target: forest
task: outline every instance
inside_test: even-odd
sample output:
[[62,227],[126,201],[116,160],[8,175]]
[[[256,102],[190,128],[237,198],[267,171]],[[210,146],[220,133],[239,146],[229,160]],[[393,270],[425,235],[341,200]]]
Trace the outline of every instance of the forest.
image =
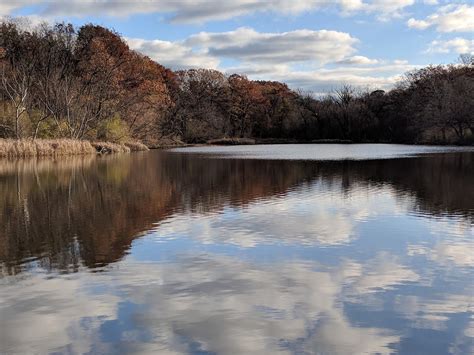
[[472,144],[474,140],[474,55],[462,55],[457,63],[427,67],[406,73],[392,90],[363,90],[347,84],[324,96],[316,96],[311,93],[291,89],[284,83],[272,81],[256,81],[239,74],[228,75],[211,69],[193,69],[174,71],[129,48],[125,40],[115,31],[89,23],[77,29],[72,24],[58,23],[53,25],[43,24],[32,29],[13,20],[0,23],[0,138],[25,139],[45,139],[68,138],[84,140],[118,142],[140,140],[150,147],[182,143],[204,143],[214,139],[250,138],[263,142],[318,142],[329,141],[453,144]]

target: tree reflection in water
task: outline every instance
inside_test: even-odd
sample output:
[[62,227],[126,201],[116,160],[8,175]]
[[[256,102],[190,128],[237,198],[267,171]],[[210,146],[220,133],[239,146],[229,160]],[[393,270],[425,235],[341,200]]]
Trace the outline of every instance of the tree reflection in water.
[[[74,272],[81,263],[92,268],[120,260],[130,247],[133,240],[176,213],[195,212],[200,214],[217,213],[227,206],[242,208],[254,202],[284,195],[294,190],[308,188],[313,184],[322,184],[324,192],[338,193],[341,202],[350,197],[351,193],[391,188],[401,202],[409,202],[411,211],[428,217],[457,216],[468,224],[472,223],[474,212],[474,189],[468,188],[474,180],[474,153],[449,153],[416,158],[387,160],[318,162],[306,161],[272,161],[237,159],[209,159],[182,154],[155,152],[130,156],[118,156],[96,159],[91,157],[32,161],[0,162],[0,258],[5,273],[17,273],[32,260],[36,260],[42,267]],[[271,216],[260,216],[260,222],[271,222]],[[301,224],[289,228],[305,228]]]

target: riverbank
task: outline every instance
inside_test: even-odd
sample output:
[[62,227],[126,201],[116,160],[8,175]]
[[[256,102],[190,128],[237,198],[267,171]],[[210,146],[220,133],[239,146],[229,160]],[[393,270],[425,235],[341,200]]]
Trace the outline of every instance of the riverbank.
[[180,140],[164,141],[163,143],[152,146],[151,149],[166,149],[201,146],[225,146],[248,145],[258,145],[281,144],[350,144],[355,143],[349,140],[333,139],[329,139],[313,140],[309,141],[305,140],[290,139],[284,138],[252,138],[227,137],[223,138],[214,139],[199,143],[186,143]]
[[44,157],[51,156],[66,156],[81,155],[102,154],[129,153],[135,151],[147,151],[148,147],[139,142],[114,143],[110,142],[95,142],[83,140],[67,139],[53,139],[49,140],[43,139],[22,139],[18,140],[12,139],[0,139],[0,158]]

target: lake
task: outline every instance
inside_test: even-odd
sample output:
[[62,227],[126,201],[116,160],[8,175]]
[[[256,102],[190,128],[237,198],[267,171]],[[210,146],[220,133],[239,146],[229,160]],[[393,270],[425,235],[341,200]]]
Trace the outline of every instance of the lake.
[[474,149],[466,148],[389,145],[327,145],[323,144],[187,148],[101,157],[75,157],[52,160],[0,161],[0,353],[59,353],[296,354],[474,354]]

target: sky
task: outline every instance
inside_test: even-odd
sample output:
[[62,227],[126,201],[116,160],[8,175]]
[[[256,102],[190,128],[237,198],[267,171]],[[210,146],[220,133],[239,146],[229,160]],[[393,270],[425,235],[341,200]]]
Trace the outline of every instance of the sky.
[[388,89],[396,84],[406,72],[425,65],[456,63],[461,52],[474,54],[474,3],[468,0],[456,1],[432,0],[193,0],[15,0],[0,0],[0,17],[26,17],[33,23],[63,21],[78,25],[92,23],[112,28],[121,34],[131,47],[172,69],[205,68],[246,75],[251,79],[283,81],[294,89],[301,89],[316,94],[327,93],[345,84],[371,89]]

